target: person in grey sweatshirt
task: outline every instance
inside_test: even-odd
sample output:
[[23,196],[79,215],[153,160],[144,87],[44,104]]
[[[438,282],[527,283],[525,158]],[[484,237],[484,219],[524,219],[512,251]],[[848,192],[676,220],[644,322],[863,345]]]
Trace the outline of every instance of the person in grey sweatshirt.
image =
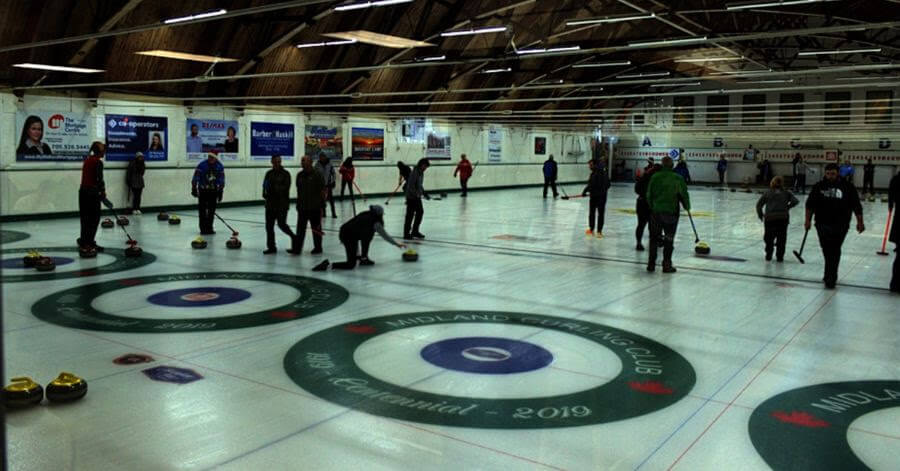
[[430,161],[426,158],[422,158],[418,162],[407,178],[407,183],[405,191],[406,201],[406,210],[403,234],[403,239],[424,239],[425,237],[419,230],[423,215],[422,198],[430,199],[424,189],[423,185],[424,173],[430,165]]
[[757,214],[760,220],[764,221],[765,229],[764,237],[765,247],[765,259],[771,262],[774,248],[777,261],[783,263],[786,243],[787,230],[789,223],[789,210],[798,205],[799,201],[791,192],[784,189],[783,177],[777,176],[770,181],[770,190],[761,196],[756,206]]
[[315,164],[315,168],[322,176],[325,180],[326,186],[326,194],[322,204],[322,216],[323,218],[327,217],[327,209],[326,204],[330,202],[332,217],[337,218],[334,204],[333,191],[336,185],[336,179],[334,167],[327,156],[324,152],[320,152],[317,162]]

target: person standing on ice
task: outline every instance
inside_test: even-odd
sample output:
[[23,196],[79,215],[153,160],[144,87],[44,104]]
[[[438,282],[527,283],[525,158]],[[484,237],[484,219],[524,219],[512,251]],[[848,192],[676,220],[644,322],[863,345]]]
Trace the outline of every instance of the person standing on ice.
[[588,182],[582,193],[582,197],[590,193],[588,222],[590,227],[584,232],[589,236],[595,235],[594,230],[596,226],[596,237],[602,239],[603,237],[602,230],[604,225],[605,215],[605,209],[610,182],[601,164],[595,160],[590,160],[589,165],[591,172]]
[[644,247],[642,241],[644,230],[649,222],[651,214],[651,210],[647,200],[646,195],[650,180],[655,172],[661,168],[661,165],[655,164],[645,171],[644,175],[635,183],[634,191],[637,195],[636,206],[636,213],[638,220],[638,224],[636,228],[635,234],[637,242],[636,251],[643,251]]
[[461,197],[467,197],[467,183],[473,172],[473,167],[471,163],[467,158],[466,154],[462,154],[461,159],[454,172],[454,178],[459,174],[461,188],[462,190]]
[[651,177],[647,192],[647,199],[651,209],[649,249],[647,271],[651,272],[655,271],[658,246],[663,245],[663,273],[673,273],[677,271],[672,263],[672,257],[680,210],[678,205],[683,205],[686,210],[690,211],[690,200],[686,184],[683,178],[673,171],[674,164],[670,156],[662,159],[662,168]]
[[848,181],[839,178],[840,169],[836,163],[829,163],[825,168],[825,175],[823,179],[814,185],[809,196],[806,201],[806,209],[805,230],[811,230],[813,217],[825,261],[823,280],[827,289],[834,289],[838,278],[838,270],[841,254],[841,247],[849,230],[851,214],[856,214],[857,230],[860,234],[866,229],[863,220],[863,211],[856,188]]
[[543,197],[546,198],[548,186],[552,188],[554,198],[558,197],[556,182],[558,173],[558,167],[553,155],[551,154],[546,162],[544,162],[543,167],[544,184],[543,189]]
[[900,211],[895,211],[900,200],[900,174],[896,174],[892,179],[889,186],[888,203],[889,212],[893,212],[893,217],[892,226],[889,238],[890,242],[896,243],[895,250],[895,259],[893,265],[893,270],[890,290],[896,293],[900,293],[900,252],[897,251],[900,249]]
[[760,220],[764,222],[765,260],[771,262],[774,248],[777,262],[783,262],[786,244],[787,231],[789,223],[789,210],[800,203],[791,192],[784,189],[783,177],[775,176],[770,183],[770,190],[761,196],[756,205],[757,214]]
[[105,154],[105,145],[98,141],[94,141],[90,148],[88,157],[83,163],[78,199],[80,218],[80,236],[77,240],[78,248],[85,250],[92,249],[98,252],[103,252],[103,248],[97,245],[95,238],[101,215],[101,203],[106,197],[102,158]]

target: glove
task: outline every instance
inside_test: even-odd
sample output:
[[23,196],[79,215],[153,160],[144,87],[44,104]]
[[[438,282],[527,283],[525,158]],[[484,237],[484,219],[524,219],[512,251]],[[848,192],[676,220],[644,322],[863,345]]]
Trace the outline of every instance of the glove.
[[220,190],[217,195],[217,201],[220,202],[222,201],[223,197],[223,190]]
[[198,197],[198,193],[196,188],[192,188],[191,193],[192,196],[196,198]]

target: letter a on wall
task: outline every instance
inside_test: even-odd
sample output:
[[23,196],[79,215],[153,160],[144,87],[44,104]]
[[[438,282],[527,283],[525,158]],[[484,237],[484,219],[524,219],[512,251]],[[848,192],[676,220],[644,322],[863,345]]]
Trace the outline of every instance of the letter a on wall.
[[879,142],[879,149],[886,149],[890,148],[892,144],[891,140],[886,138],[882,138]]
[[716,148],[720,148],[724,146],[724,142],[723,138],[719,137],[715,137],[713,141],[713,146]]
[[652,148],[652,143],[650,138],[648,137],[650,136],[645,136],[642,143],[642,146],[651,146]]

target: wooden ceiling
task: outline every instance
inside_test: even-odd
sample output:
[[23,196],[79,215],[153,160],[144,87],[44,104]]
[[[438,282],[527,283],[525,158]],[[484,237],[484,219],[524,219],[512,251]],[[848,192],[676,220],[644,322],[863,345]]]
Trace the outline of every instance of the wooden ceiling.
[[[716,71],[772,69],[773,74],[827,66],[888,64],[900,58],[900,0],[829,1],[734,10],[727,5],[763,2],[695,0],[664,2],[653,0],[415,0],[409,3],[347,11],[333,10],[348,1],[301,0],[276,2],[249,0],[175,2],[158,0],[9,0],[0,3],[0,85],[20,94],[58,87],[94,96],[107,91],[182,98],[189,104],[212,98],[233,98],[211,101],[232,106],[251,104],[296,105],[311,110],[342,112],[456,112],[566,109],[581,110],[631,105],[661,91],[649,81],[582,87],[582,83],[615,82],[620,74],[670,72],[662,81],[698,77],[709,79]],[[431,42],[433,47],[400,50],[363,44],[297,49],[295,44],[330,40],[323,33],[364,30]],[[163,49],[239,59],[230,63],[211,64],[136,55],[136,51]],[[11,65],[24,62],[58,65],[74,64],[106,70],[99,75],[24,70]],[[566,26],[569,19],[654,13],[654,18],[595,25]],[[231,16],[169,27],[162,20],[226,8]],[[505,33],[442,38],[441,31],[484,26],[507,26]],[[705,38],[694,44],[659,47],[628,47],[629,42],[671,38]],[[582,50],[567,54],[517,56],[516,49],[578,45]],[[874,53],[797,56],[800,50],[882,48]],[[745,56],[741,62],[679,63],[672,59],[699,56]],[[631,60],[629,67],[572,68],[573,63]],[[896,68],[847,71],[842,77],[865,74],[897,78]],[[805,73],[796,83],[820,83],[836,76]],[[733,79],[717,78],[716,89],[740,86]],[[416,62],[417,58],[446,55],[443,62]],[[79,39],[46,46],[40,42],[65,38]],[[510,68],[509,73],[482,73],[491,68]],[[527,88],[539,84],[557,85],[562,80],[562,88]],[[445,89],[470,91],[462,93],[429,93]],[[270,74],[301,71],[305,74],[275,76]],[[103,31],[110,36],[85,39]],[[345,70],[364,66],[370,70]],[[600,95],[601,99],[579,98]]]

